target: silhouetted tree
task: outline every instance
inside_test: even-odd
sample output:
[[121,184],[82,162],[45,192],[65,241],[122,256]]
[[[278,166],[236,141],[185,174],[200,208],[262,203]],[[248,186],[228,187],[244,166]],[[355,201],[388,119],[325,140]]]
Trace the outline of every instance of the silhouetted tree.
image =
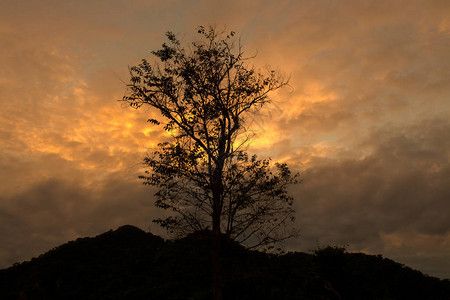
[[245,127],[247,119],[269,102],[268,94],[288,83],[276,72],[270,69],[264,74],[255,70],[248,62],[249,58],[244,57],[241,45],[234,37],[234,31],[229,34],[218,32],[213,28],[198,27],[199,40],[184,48],[172,32],[167,32],[168,43],[162,44],[162,49],[152,52],[160,62],[152,64],[145,59],[138,65],[130,68],[131,77],[128,94],[122,99],[137,109],[144,105],[154,108],[161,114],[161,120],[149,119],[150,124],[159,125],[164,122],[164,129],[171,134],[172,142],[159,143],[159,149],[144,159],[148,169],[142,178],[144,183],[157,187],[156,206],[177,213],[166,218],[154,220],[169,231],[183,234],[200,230],[212,230],[213,242],[214,296],[218,300],[221,296],[221,285],[219,255],[221,234],[252,247],[259,246],[270,247],[276,242],[296,234],[287,225],[294,220],[292,207],[293,199],[287,192],[288,185],[297,182],[297,174],[292,174],[286,164],[275,163],[272,167],[269,160],[260,160],[255,156],[249,157],[245,150],[245,146],[251,137]]

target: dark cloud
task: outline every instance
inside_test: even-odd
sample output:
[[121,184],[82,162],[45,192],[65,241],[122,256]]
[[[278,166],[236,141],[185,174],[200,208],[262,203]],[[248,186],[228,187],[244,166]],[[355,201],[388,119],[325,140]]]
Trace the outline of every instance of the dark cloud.
[[[372,148],[371,152],[362,158],[335,160],[317,158],[303,174],[304,182],[296,191],[298,210],[298,219],[303,229],[305,247],[313,247],[316,243],[346,245],[355,250],[368,250],[372,252],[388,254],[394,252],[391,248],[395,247],[395,241],[385,238],[391,235],[415,240],[415,244],[411,245],[404,241],[398,241],[404,247],[426,248],[432,237],[434,248],[428,250],[428,255],[436,255],[442,251],[444,246],[436,243],[436,239],[446,241],[445,249],[449,250],[448,243],[450,235],[450,213],[448,209],[448,202],[450,198],[450,164],[449,157],[450,125],[447,120],[437,119],[425,121],[406,128],[394,128],[390,131],[383,130],[374,133],[365,140]],[[444,274],[449,277],[449,273]]]
[[141,186],[137,180],[130,181],[121,174],[109,174],[96,182],[86,186],[74,180],[63,180],[55,178],[50,178],[32,185],[12,197],[1,199],[0,218],[1,244],[5,246],[0,253],[1,267],[5,267],[17,261],[28,259],[67,241],[80,237],[95,235],[124,224],[132,224],[148,230],[153,229],[151,225],[152,218],[155,216],[151,189]]

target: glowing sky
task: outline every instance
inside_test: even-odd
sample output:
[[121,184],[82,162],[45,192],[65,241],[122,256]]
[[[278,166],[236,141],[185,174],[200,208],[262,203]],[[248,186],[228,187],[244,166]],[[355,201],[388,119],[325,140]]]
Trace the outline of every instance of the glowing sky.
[[142,186],[137,177],[142,172],[140,163],[147,150],[162,138],[162,133],[144,121],[150,116],[148,111],[125,108],[118,100],[122,98],[128,78],[127,69],[161,45],[166,31],[171,30],[188,42],[197,25],[226,26],[240,35],[248,55],[258,54],[253,63],[259,67],[269,66],[277,67],[291,77],[290,86],[273,95],[274,103],[252,125],[259,135],[251,144],[250,150],[275,160],[284,160],[301,172],[304,183],[291,189],[296,198],[297,220],[303,237],[287,244],[287,249],[307,251],[325,245],[348,245],[349,250],[383,255],[435,276],[450,279],[450,1],[420,1],[308,0],[288,1],[151,1],[139,0],[93,1],[1,0],[0,27],[0,268],[30,258],[64,242],[82,236],[95,235],[124,224],[132,224],[159,234],[160,230],[150,222],[160,212],[153,207],[152,189]]

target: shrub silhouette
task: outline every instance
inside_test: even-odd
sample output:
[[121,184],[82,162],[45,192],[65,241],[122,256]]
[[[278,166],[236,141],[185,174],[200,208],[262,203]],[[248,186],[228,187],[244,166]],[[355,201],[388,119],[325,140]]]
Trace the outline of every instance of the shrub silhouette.
[[[166,240],[131,226],[124,226],[114,231],[110,231],[93,238],[81,238],[65,244],[31,260],[0,271],[0,299],[212,299],[212,290],[210,285],[211,263],[209,257],[211,249],[210,232],[197,232],[178,240]],[[344,248],[328,247],[318,250],[311,254],[297,252],[278,255],[249,250],[225,237],[222,242],[226,254],[222,258],[224,269],[224,299],[362,299],[366,300],[385,299],[450,299],[450,282],[427,276],[386,258],[358,253],[347,253]]]

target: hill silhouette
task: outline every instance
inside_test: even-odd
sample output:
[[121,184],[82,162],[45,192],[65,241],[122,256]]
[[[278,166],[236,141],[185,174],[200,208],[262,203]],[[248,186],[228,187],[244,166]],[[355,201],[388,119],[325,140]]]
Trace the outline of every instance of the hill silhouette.
[[[211,299],[210,241],[208,232],[198,232],[180,240],[168,241],[132,226],[127,225],[91,238],[80,238],[62,245],[31,260],[0,271],[0,299]],[[328,247],[309,254],[297,252],[277,255],[248,250],[236,243],[224,239],[224,261],[225,299],[366,299],[450,299],[450,281],[431,277],[386,258],[358,253],[348,253],[341,247]]]

